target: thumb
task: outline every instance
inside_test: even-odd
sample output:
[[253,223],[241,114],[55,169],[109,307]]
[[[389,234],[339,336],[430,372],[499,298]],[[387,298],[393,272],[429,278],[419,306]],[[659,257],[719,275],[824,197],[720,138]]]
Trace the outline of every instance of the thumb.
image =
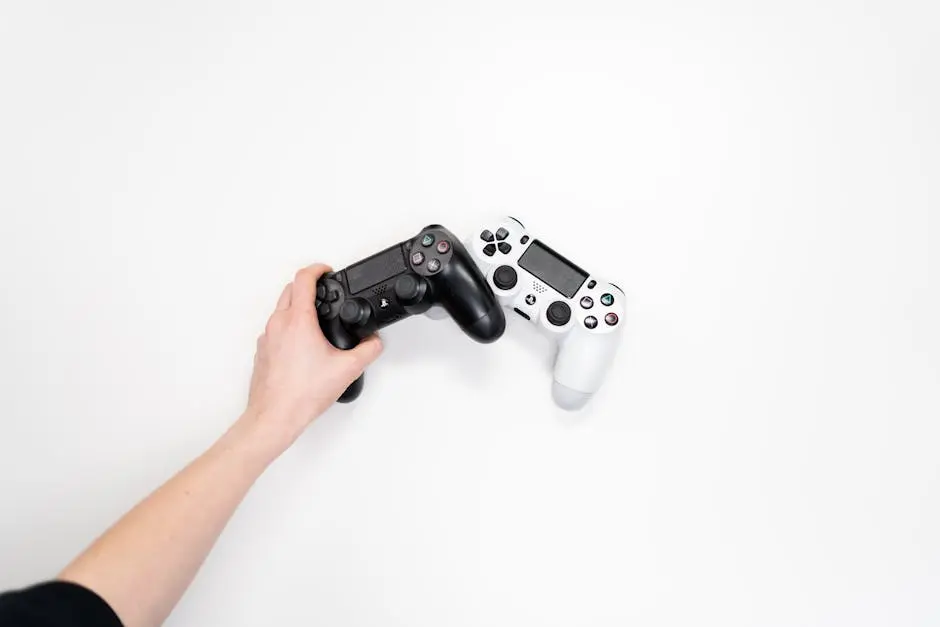
[[349,351],[355,358],[357,365],[360,369],[364,369],[378,358],[381,354],[383,350],[383,345],[381,340],[378,335],[371,335],[356,346],[356,347]]

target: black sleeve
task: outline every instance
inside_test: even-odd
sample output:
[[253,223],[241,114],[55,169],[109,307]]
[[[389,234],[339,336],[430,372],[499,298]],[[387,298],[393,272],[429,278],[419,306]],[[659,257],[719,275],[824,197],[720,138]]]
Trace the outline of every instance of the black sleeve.
[[0,594],[0,627],[123,627],[119,618],[107,603],[93,591],[73,583],[57,581],[42,584],[24,590]]

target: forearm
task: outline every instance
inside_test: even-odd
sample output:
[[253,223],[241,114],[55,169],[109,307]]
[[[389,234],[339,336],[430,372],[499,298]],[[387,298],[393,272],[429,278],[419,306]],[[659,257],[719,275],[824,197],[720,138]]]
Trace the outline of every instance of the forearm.
[[61,573],[60,578],[81,584],[95,591],[109,603],[127,627],[155,627],[163,622],[191,582],[219,535],[255,480],[289,443],[279,434],[272,432],[253,415],[246,414],[207,451],[127,514]]

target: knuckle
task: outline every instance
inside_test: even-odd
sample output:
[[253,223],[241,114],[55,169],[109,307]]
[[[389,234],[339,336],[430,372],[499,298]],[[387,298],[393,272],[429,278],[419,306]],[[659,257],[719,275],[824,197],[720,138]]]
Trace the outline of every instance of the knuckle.
[[341,362],[345,370],[352,372],[361,370],[363,366],[360,354],[355,351],[342,351]]
[[310,274],[309,268],[300,268],[295,274],[295,281],[301,281]]
[[265,330],[265,335],[279,332],[283,328],[284,324],[284,320],[282,316],[278,314],[273,314],[269,319],[266,325]]

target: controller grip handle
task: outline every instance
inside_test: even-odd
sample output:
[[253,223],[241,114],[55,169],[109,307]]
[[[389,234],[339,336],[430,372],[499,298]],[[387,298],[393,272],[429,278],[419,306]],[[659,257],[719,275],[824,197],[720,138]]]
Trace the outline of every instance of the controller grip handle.
[[467,335],[480,343],[492,343],[503,335],[506,326],[505,315],[499,303],[482,274],[476,267],[463,245],[455,241],[454,246],[454,258],[445,267],[443,272],[433,278],[436,300]]
[[[360,339],[344,327],[340,319],[337,317],[329,320],[321,320],[320,325],[324,335],[331,344],[338,349],[343,350],[349,350],[356,347],[359,343]],[[349,403],[357,399],[360,395],[364,386],[364,373],[351,383],[336,402],[345,403]]]
[[611,366],[620,343],[619,333],[603,334],[593,334],[574,329],[559,345],[554,365],[552,394],[556,405],[567,410],[577,410],[583,408],[597,390],[599,390]]

